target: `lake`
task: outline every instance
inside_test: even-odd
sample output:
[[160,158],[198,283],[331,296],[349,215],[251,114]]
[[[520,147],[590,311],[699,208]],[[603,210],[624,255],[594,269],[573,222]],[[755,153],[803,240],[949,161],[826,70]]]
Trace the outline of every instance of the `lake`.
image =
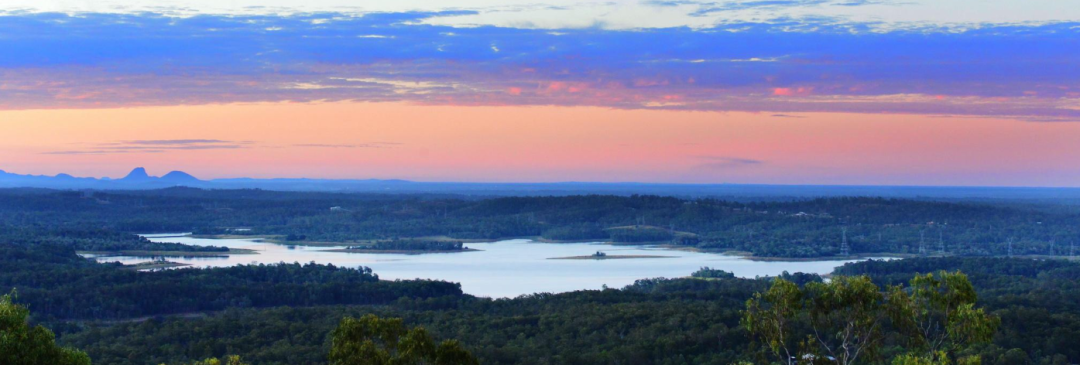
[[[600,289],[604,286],[619,288],[631,284],[637,279],[663,277],[684,277],[703,266],[729,271],[740,277],[775,276],[785,271],[823,274],[830,273],[835,267],[854,260],[779,262],[754,261],[735,256],[684,251],[644,246],[615,246],[602,243],[542,243],[524,239],[515,239],[486,243],[470,243],[465,246],[480,251],[413,255],[327,252],[332,249],[345,247],[323,247],[291,246],[262,242],[257,239],[207,239],[175,234],[143,235],[154,242],[172,242],[198,246],[219,246],[257,250],[258,254],[217,257],[168,258],[169,261],[184,263],[199,267],[219,267],[253,263],[310,262],[347,267],[368,266],[383,279],[434,279],[460,283],[467,294],[490,297],[509,297],[542,292],[554,293],[588,289]],[[550,258],[590,255],[598,251],[614,255],[671,256],[662,258],[591,260],[554,260]],[[147,261],[148,257],[116,256],[94,256],[97,261],[130,264]]]

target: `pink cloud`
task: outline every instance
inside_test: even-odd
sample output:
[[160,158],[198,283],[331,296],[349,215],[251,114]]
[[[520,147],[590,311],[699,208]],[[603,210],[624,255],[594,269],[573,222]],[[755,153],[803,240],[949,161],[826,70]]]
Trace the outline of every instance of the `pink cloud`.
[[585,90],[589,88],[588,84],[581,82],[572,82],[554,81],[549,83],[547,87],[547,91],[552,92],[560,92],[564,91],[568,93],[577,93]]
[[638,78],[633,81],[633,85],[636,87],[664,86],[671,84],[667,79],[654,79]]
[[809,95],[813,92],[814,88],[812,87],[800,87],[796,88],[773,88],[773,95],[778,96],[798,96]]

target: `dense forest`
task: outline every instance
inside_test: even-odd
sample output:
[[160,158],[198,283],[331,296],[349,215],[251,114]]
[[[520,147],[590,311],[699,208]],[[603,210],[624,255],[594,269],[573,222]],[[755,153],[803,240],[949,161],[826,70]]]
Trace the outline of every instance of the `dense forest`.
[[[992,256],[1021,255],[1060,256],[1075,254],[1075,243],[1080,240],[1080,213],[1069,207],[1052,208],[1001,204],[996,205],[871,198],[830,198],[784,201],[739,202],[710,199],[689,200],[654,196],[587,196],[494,198],[428,195],[399,195],[271,192],[256,190],[203,190],[173,187],[165,190],[121,192],[79,192],[15,189],[0,190],[0,239],[9,242],[56,242],[70,245],[81,252],[130,249],[181,251],[183,247],[152,245],[135,237],[114,237],[133,233],[176,232],[278,236],[300,245],[305,241],[354,243],[409,238],[435,237],[464,240],[534,237],[560,241],[607,241],[625,243],[663,243],[714,251],[743,251],[759,256],[806,257],[842,255],[841,243],[846,235],[850,254],[876,254]],[[212,251],[216,248],[186,248]]]
[[[407,297],[379,306],[334,305],[309,307],[233,308],[196,318],[160,317],[130,321],[53,321],[48,324],[61,332],[60,343],[84,350],[99,364],[173,363],[237,353],[252,364],[326,364],[331,333],[341,318],[374,314],[384,317],[401,317],[408,324],[424,326],[436,337],[458,339],[484,363],[499,364],[728,364],[743,360],[753,361],[757,355],[748,333],[740,323],[747,299],[771,287],[772,278],[740,279],[711,270],[700,279],[644,279],[622,289],[531,295],[510,299],[490,299],[467,296]],[[1075,277],[1080,271],[1080,263],[1023,259],[949,258],[929,258],[855,263],[837,269],[836,274],[866,274],[879,285],[907,282],[918,273],[959,270],[969,275],[978,293],[978,305],[1001,321],[991,342],[965,349],[964,354],[981,356],[984,364],[1067,364],[1080,362],[1080,351],[1074,340],[1080,337],[1080,286]],[[881,356],[886,359],[904,352],[905,345],[890,334],[883,342]],[[822,281],[814,275],[789,275],[783,278],[803,286]]]
[[103,264],[80,257],[69,247],[47,245],[32,247],[0,245],[0,288],[16,288],[21,301],[34,309],[34,316],[43,319],[116,319],[184,313],[213,311],[231,308],[344,304],[387,304],[403,297],[418,298],[458,297],[462,295],[460,284],[437,281],[382,281],[367,268],[356,269],[310,264],[241,265],[233,267],[205,269],[183,269],[147,272],[133,271],[115,263]]
[[[12,293],[3,304],[18,321],[13,328],[48,339],[45,349],[82,363],[81,350],[96,364],[208,364],[218,360],[255,365],[349,363],[349,354],[382,350],[366,345],[335,353],[335,338],[374,336],[371,328],[393,329],[372,342],[383,346],[413,332],[428,362],[455,356],[492,364],[712,364],[761,363],[768,353],[760,341],[770,333],[746,322],[753,306],[781,287],[810,299],[851,284],[871,298],[909,292],[925,273],[962,272],[974,294],[964,296],[994,321],[978,338],[951,349],[946,359],[981,359],[983,364],[1072,364],[1080,362],[1080,263],[1068,260],[1079,217],[1069,208],[858,198],[749,202],[643,196],[593,196],[505,198],[168,189],[136,192],[68,192],[41,190],[0,190],[0,292]],[[775,278],[737,278],[722,267],[705,267],[682,278],[642,279],[624,288],[554,294],[540,293],[505,299],[477,298],[462,292],[459,284],[430,280],[385,281],[369,269],[298,263],[142,271],[115,263],[101,263],[81,257],[79,251],[147,250],[156,251],[227,250],[150,242],[134,234],[155,232],[275,236],[289,243],[341,242],[348,246],[394,250],[461,249],[468,240],[526,236],[556,241],[602,240],[620,244],[670,244],[717,251],[740,250],[763,256],[833,256],[846,236],[852,254],[899,253],[917,254],[921,241],[927,256],[848,264],[836,269],[830,281],[814,274],[786,273]],[[876,350],[858,363],[928,363],[909,356],[904,326],[887,320],[875,331]],[[799,316],[793,334],[804,337],[822,307],[807,301],[808,314]],[[44,331],[46,326],[56,333],[56,346]]]
[[385,240],[375,241],[368,244],[357,246],[348,246],[347,249],[352,250],[401,251],[460,251],[468,248],[460,241],[446,241],[432,240],[412,239],[402,240],[397,238],[392,240]]
[[50,245],[58,245],[72,248],[80,251],[99,252],[107,252],[131,250],[158,251],[200,252],[226,253],[230,251],[227,247],[205,246],[195,246],[173,243],[157,243],[135,234],[108,229],[92,228],[50,227],[40,224],[25,226],[0,225],[0,240],[5,244],[19,246]]

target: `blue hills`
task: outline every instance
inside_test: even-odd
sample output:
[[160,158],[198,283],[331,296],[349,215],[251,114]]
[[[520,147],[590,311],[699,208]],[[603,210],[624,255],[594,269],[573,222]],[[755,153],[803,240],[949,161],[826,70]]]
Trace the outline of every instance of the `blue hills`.
[[867,196],[901,198],[946,199],[1006,199],[1049,200],[1080,204],[1080,188],[1016,187],[912,186],[797,185],[725,184],[694,184],[611,182],[494,183],[478,182],[422,182],[394,179],[233,178],[204,180],[182,171],[171,171],[160,177],[149,174],[145,168],[138,167],[120,179],[77,177],[63,173],[54,176],[17,174],[0,170],[0,188],[39,188],[69,190],[148,190],[181,187],[208,189],[256,189],[282,191],[307,191],[340,192],[447,194],[474,196],[549,196],[599,194],[621,195],[642,194],[687,197],[718,197],[726,199],[760,198],[771,199],[791,199],[836,196]]

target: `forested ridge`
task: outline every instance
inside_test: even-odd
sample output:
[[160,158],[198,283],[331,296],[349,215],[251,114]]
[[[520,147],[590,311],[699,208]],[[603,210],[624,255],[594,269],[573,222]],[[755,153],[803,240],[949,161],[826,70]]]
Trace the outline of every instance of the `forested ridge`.
[[[1061,256],[1074,252],[1080,233],[1076,224],[1080,214],[1069,207],[1049,209],[1020,205],[997,205],[872,198],[829,198],[787,201],[738,202],[712,199],[689,200],[654,196],[584,196],[488,198],[428,195],[396,195],[272,192],[253,190],[206,191],[184,187],[151,191],[119,192],[77,192],[0,189],[0,240],[10,242],[58,242],[86,251],[137,249],[180,251],[184,247],[148,243],[136,237],[119,237],[130,233],[177,232],[278,236],[298,241],[361,243],[409,238],[442,237],[457,240],[533,237],[570,241],[603,240],[628,243],[665,243],[716,251],[744,251],[759,256],[808,257],[841,255],[842,232],[846,229],[851,254],[893,253],[898,254],[940,254],[977,256],[1032,255]],[[216,250],[212,248],[185,248],[189,250]]]
[[[17,288],[20,301],[34,310],[34,320],[60,332],[60,344],[85,350],[97,364],[175,363],[236,354],[253,364],[325,364],[329,334],[342,316],[360,317],[366,314],[403,318],[407,323],[424,326],[437,338],[457,338],[484,363],[650,363],[725,364],[755,357],[749,335],[740,324],[744,301],[771,286],[772,279],[739,279],[716,269],[701,269],[693,279],[643,279],[625,288],[557,294],[536,294],[510,299],[477,298],[462,294],[457,284],[423,281],[382,283],[369,271],[300,264],[247,266],[225,269],[188,269],[159,272],[136,272],[79,258],[70,249],[52,245],[5,251],[0,262],[0,285]],[[991,343],[965,350],[982,356],[987,364],[1045,363],[1080,360],[1074,341],[1080,334],[1080,283],[1080,264],[1059,260],[968,258],[919,258],[849,264],[837,269],[835,275],[868,275],[881,286],[906,282],[919,273],[956,269],[968,274],[979,293],[979,304],[1002,321]],[[816,275],[793,274],[782,277],[799,285],[821,281]],[[882,357],[902,354],[903,345],[886,340]],[[200,313],[199,319],[166,315]]]
[[402,297],[425,298],[462,295],[460,284],[437,281],[382,281],[367,268],[345,268],[328,265],[285,263],[270,265],[244,265],[223,268],[183,269],[148,272],[129,270],[116,263],[99,263],[80,257],[69,247],[47,245],[31,247],[0,246],[0,288],[17,289],[22,302],[34,309],[34,317],[41,319],[117,319],[251,307],[331,305],[336,304],[387,304]]
[[[752,302],[777,287],[800,291],[807,301],[792,333],[803,337],[818,313],[835,314],[810,299],[852,285],[871,297],[896,298],[895,284],[910,288],[928,273],[969,280],[977,297],[967,297],[994,322],[987,343],[978,338],[943,352],[938,360],[980,359],[984,365],[1080,363],[1080,263],[1066,261],[1079,219],[1071,209],[866,198],[838,198],[786,201],[748,202],[644,196],[592,196],[505,198],[168,189],[136,192],[68,192],[41,190],[0,190],[0,292],[12,291],[14,318],[30,313],[29,325],[13,328],[38,333],[49,353],[68,354],[33,324],[55,330],[58,345],[85,352],[95,364],[189,364],[214,357],[251,365],[348,363],[355,353],[413,356],[394,345],[404,333],[414,334],[399,346],[422,346],[418,359],[475,358],[482,364],[728,364],[768,359],[760,328],[747,324]],[[707,250],[745,250],[761,256],[814,257],[836,255],[845,228],[852,253],[915,253],[920,241],[936,256],[939,242],[946,244],[946,256],[855,263],[838,267],[828,285],[817,275],[789,272],[777,278],[738,279],[721,267],[703,268],[682,278],[642,279],[624,288],[554,294],[542,293],[507,299],[476,298],[462,292],[459,284],[440,281],[384,281],[368,269],[297,263],[141,272],[115,263],[100,263],[78,256],[77,251],[151,250],[155,251],[222,250],[151,242],[133,233],[176,232],[278,236],[298,245],[306,241],[345,242],[347,246],[387,249],[456,249],[469,239],[532,236],[552,240],[606,240],[619,243],[665,243]],[[883,318],[874,352],[852,363],[931,364],[911,353],[902,326]],[[359,336],[383,347],[360,346],[334,352],[335,332],[339,338]]]
[[[64,329],[60,343],[87,351],[97,364],[135,364],[183,361],[236,353],[253,364],[325,364],[330,334],[341,317],[369,314],[402,318],[408,323],[425,327],[436,337],[458,339],[484,363],[499,364],[730,364],[737,361],[755,361],[758,353],[741,321],[746,300],[772,286],[771,278],[742,279],[714,273],[707,279],[646,279],[621,289],[531,295],[510,299],[459,297],[403,298],[381,306],[348,306],[284,307],[264,309],[236,308],[195,319],[169,317],[122,323],[53,322],[52,327]],[[987,265],[984,258],[931,258],[856,263],[839,268],[835,274],[865,274],[881,285],[906,282],[917,274],[957,269],[969,275],[978,293],[978,305],[1001,321],[990,343],[963,349],[962,355],[980,355],[984,364],[1064,364],[1080,362],[1080,351],[1074,340],[1080,337],[1080,311],[1075,306],[1080,287],[1054,275],[1079,271],[1080,264],[1061,261],[1041,261],[1026,259],[995,259]],[[907,345],[894,335],[886,335],[880,356],[887,360],[904,353]],[[802,286],[822,280],[813,275],[784,276]],[[1055,291],[1060,298],[1049,301]]]

